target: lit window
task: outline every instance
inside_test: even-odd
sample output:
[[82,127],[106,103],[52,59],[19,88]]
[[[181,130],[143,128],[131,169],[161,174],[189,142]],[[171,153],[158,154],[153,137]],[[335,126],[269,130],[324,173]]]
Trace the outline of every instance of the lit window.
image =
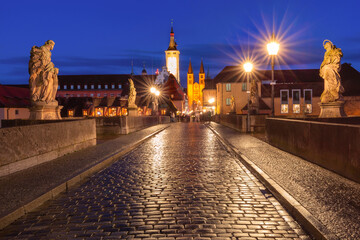
[[114,115],[115,117],[117,112],[115,107],[110,107],[108,110],[108,116],[113,117]]
[[81,89],[81,86],[79,85],[77,85],[77,89]]
[[83,109],[83,116],[87,116],[88,114],[88,113],[87,109]]
[[289,94],[289,90],[280,90],[281,107],[281,113],[288,113],[288,108]]
[[228,83],[226,85],[226,91],[229,92],[231,91],[231,85],[232,84]]
[[60,85],[58,85],[58,90],[60,90]]
[[66,90],[67,89],[67,85],[64,85],[64,88],[62,89]]
[[72,85],[71,84],[70,89],[74,89],[74,85]]
[[293,113],[300,113],[300,90],[292,90],[292,94],[293,108]]
[[115,89],[115,85],[113,83],[111,86],[112,89]]
[[95,95],[92,93],[89,95],[92,97]]
[[96,117],[100,117],[103,116],[103,108],[96,108],[96,112],[95,110],[96,114]]
[[305,113],[312,113],[312,89],[305,89],[304,92],[304,97],[305,109]]
[[68,117],[73,117],[74,115],[74,110],[68,110]]
[[101,89],[101,85],[99,83],[98,88],[99,89]]
[[84,89],[87,89],[87,85],[84,85]]
[[91,89],[94,89],[94,85],[91,85]]
[[248,83],[244,82],[242,84],[242,91],[247,91],[247,84]]
[[108,89],[108,85],[105,85],[105,89]]
[[121,89],[122,87],[122,85],[120,83],[118,86],[118,89]]
[[100,97],[102,95],[99,93],[98,92],[97,97]]
[[230,98],[226,98],[226,105],[229,106],[230,106],[231,102],[231,99]]

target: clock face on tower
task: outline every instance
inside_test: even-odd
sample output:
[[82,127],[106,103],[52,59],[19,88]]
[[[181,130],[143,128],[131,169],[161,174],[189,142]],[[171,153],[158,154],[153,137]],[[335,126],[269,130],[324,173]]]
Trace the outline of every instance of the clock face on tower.
[[168,57],[168,69],[172,75],[173,74],[175,76],[177,76],[177,58],[175,57]]

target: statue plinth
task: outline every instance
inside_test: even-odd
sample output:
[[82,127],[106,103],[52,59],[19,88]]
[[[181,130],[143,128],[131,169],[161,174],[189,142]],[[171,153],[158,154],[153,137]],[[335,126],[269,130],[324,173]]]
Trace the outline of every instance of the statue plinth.
[[28,109],[30,109],[30,120],[61,120],[61,117],[60,112],[63,107],[64,106],[59,106],[57,101],[53,101],[48,103],[41,101],[31,102],[32,106]]
[[128,116],[138,116],[138,109],[136,105],[132,106],[129,106],[127,110],[128,114]]
[[319,118],[335,118],[346,117],[346,115],[344,111],[344,101],[335,101],[337,102],[323,103],[319,103],[319,105],[321,109],[320,113]]

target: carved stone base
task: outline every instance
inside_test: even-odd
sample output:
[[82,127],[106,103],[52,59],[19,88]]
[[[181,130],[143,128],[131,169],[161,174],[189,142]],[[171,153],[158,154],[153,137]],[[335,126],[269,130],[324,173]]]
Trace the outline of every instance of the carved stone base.
[[60,112],[63,107],[64,106],[59,106],[57,101],[52,102],[48,103],[40,101],[36,102],[32,102],[32,106],[28,109],[30,109],[30,120],[61,120],[61,117]]
[[138,116],[138,109],[136,108],[128,108],[128,116]]
[[346,115],[344,111],[344,101],[336,101],[338,102],[324,103],[319,103],[321,110],[319,117],[320,118],[335,118],[346,117]]

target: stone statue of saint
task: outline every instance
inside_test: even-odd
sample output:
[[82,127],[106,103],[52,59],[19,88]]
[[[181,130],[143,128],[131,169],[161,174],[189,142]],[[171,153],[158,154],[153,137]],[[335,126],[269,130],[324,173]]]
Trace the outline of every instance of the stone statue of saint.
[[250,102],[250,109],[256,110],[255,111],[257,114],[259,106],[259,101],[258,86],[257,82],[255,78],[253,78],[251,82]]
[[231,108],[230,113],[236,113],[236,107],[235,100],[234,96],[231,96],[231,103],[230,101],[231,105]]
[[43,46],[39,47],[33,46],[30,52],[29,71],[30,76],[29,81],[30,92],[31,96],[31,100],[34,102],[42,101],[47,103],[55,101],[56,94],[58,86],[58,77],[59,69],[55,67],[51,60],[51,50],[53,50],[55,43],[51,40],[47,40]]
[[136,90],[132,79],[130,77],[128,80],[130,84],[129,87],[129,92],[128,103],[128,107],[132,108],[136,108],[137,107],[135,103],[136,97]]
[[343,101],[342,93],[344,92],[344,88],[341,84],[341,78],[339,73],[341,68],[341,64],[340,62],[343,55],[341,49],[336,47],[332,42],[328,40],[324,40],[323,45],[326,50],[323,61],[320,68],[320,75],[324,80],[324,91],[320,97],[321,103],[329,103],[337,101]]

